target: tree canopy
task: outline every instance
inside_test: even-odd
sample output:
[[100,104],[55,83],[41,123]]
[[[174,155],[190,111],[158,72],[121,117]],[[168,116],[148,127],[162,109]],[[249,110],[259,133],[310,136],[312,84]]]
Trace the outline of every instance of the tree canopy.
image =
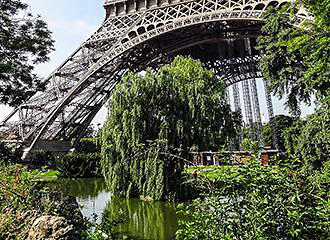
[[272,120],[272,127],[269,122],[263,126],[263,133],[264,143],[265,145],[269,145],[274,147],[273,138],[273,133],[271,132],[275,131],[275,136],[278,142],[278,148],[281,150],[285,150],[284,141],[284,130],[292,126],[294,120],[292,117],[285,115],[279,114],[281,115],[276,115]]
[[158,73],[148,70],[144,76],[137,74],[129,73],[123,78],[122,82],[116,86],[109,105],[110,113],[103,129],[102,153],[104,174],[111,190],[122,195],[146,195],[156,199],[168,198],[171,192],[175,190],[175,183],[180,178],[182,162],[171,158],[171,153],[187,159],[188,152],[192,150],[216,150],[225,143],[228,138],[237,136],[240,126],[240,115],[231,112],[230,107],[223,99],[224,91],[224,83],[214,75],[211,71],[205,70],[200,62],[189,58],[177,57],[171,65],[162,67]]
[[304,7],[315,17],[314,21],[307,23],[301,28],[296,28],[292,25],[296,20],[295,13],[296,9],[295,6],[289,5],[279,10],[272,8],[269,9],[265,17],[265,23],[262,29],[262,33],[258,40],[258,50],[260,50],[262,57],[260,62],[260,66],[265,78],[270,82],[270,89],[277,95],[281,97],[287,96],[287,105],[294,115],[300,115],[300,110],[299,106],[301,102],[310,103],[312,94],[316,94],[317,99],[320,100],[329,94],[330,63],[329,59],[330,53],[330,19],[329,17],[330,5],[328,0],[310,1],[304,1]]
[[310,1],[304,0],[303,3],[308,12],[314,16],[313,21],[307,23],[301,28],[297,28],[293,27],[296,10],[295,6],[289,5],[279,10],[274,8],[270,8],[266,15],[264,26],[262,28],[262,34],[258,39],[258,48],[261,52],[261,57],[260,66],[265,77],[270,83],[270,90],[274,93],[281,97],[287,96],[287,105],[294,115],[299,115],[300,111],[299,104],[302,102],[309,103],[315,93],[317,100],[317,107],[316,112],[307,118],[306,121],[297,121],[288,129],[283,132],[285,148],[290,157],[301,160],[316,169],[320,169],[325,161],[329,159],[330,132],[329,127],[329,113],[330,107],[329,103],[330,95],[330,63],[329,59],[330,53],[330,3],[326,0]]
[[40,78],[33,72],[36,64],[42,63],[48,60],[48,55],[53,49],[53,41],[51,38],[51,32],[48,30],[47,25],[39,16],[33,16],[28,10],[28,5],[18,0],[1,0],[0,5],[0,103],[16,106],[42,88],[44,84]]

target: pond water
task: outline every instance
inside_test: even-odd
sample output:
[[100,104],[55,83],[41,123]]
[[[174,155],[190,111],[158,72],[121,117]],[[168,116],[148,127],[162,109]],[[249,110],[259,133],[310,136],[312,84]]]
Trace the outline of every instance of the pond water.
[[175,203],[165,202],[159,202],[155,201],[151,202],[144,201],[137,199],[127,199],[117,197],[106,191],[106,186],[103,179],[60,179],[54,183],[57,190],[61,191],[76,198],[78,202],[82,207],[81,211],[85,217],[92,217],[93,215],[97,215],[99,221],[105,217],[118,221],[118,225],[112,229],[115,239],[133,239],[164,240],[174,239],[175,233],[178,228],[178,224],[177,224],[179,217],[176,212],[176,207]]

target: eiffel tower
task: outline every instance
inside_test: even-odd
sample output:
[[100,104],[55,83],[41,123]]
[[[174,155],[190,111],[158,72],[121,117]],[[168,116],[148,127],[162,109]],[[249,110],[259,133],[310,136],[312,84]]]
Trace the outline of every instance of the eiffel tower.
[[[0,125],[6,134],[5,138],[17,140],[26,146],[25,156],[31,152],[41,150],[57,152],[67,152],[78,143],[84,132],[100,109],[110,97],[113,89],[127,71],[139,72],[147,68],[157,68],[169,62],[177,55],[188,55],[201,60],[206,67],[213,70],[215,74],[223,78],[227,89],[232,88],[235,111],[242,109],[240,94],[242,88],[245,123],[250,126],[255,122],[260,129],[261,119],[256,79],[263,78],[258,66],[259,56],[255,49],[256,40],[263,22],[263,18],[266,8],[270,6],[279,7],[294,0],[106,0],[104,6],[106,13],[106,18],[99,29],[76,49],[47,79],[46,91],[37,93],[7,116]],[[294,25],[299,28],[302,23],[311,19],[302,7],[297,14],[297,19]],[[266,99],[270,119],[273,115],[271,97],[266,88]],[[230,98],[228,90],[226,98]]]

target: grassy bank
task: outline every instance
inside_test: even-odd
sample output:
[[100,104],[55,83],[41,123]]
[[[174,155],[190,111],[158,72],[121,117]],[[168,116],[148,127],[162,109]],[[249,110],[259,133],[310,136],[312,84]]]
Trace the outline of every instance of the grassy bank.
[[54,192],[50,192],[44,184],[40,184],[40,180],[52,180],[57,178],[58,172],[54,171],[50,171],[28,170],[24,165],[9,165],[0,167],[0,239],[8,240],[17,239],[68,239],[72,240],[84,239],[95,240],[104,239],[100,230],[95,230],[100,228],[83,218],[75,198],[67,196],[63,194]]

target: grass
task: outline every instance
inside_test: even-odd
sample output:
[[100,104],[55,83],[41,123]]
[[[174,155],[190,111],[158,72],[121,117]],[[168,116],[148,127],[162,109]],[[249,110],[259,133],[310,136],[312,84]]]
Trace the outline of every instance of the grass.
[[[192,166],[185,168],[185,173],[189,175],[191,175],[195,172],[196,172],[198,176],[205,176],[209,179],[211,180],[215,180],[219,179],[222,175],[235,175],[239,174],[237,169],[247,167],[250,165],[223,165],[221,166]],[[279,166],[263,166],[266,168],[271,168],[271,170],[274,174],[278,172],[279,170]]]
[[46,170],[38,171],[34,176],[35,179],[39,181],[52,181],[57,179],[59,174],[61,174],[57,171],[49,169],[49,170],[44,169]]
[[188,167],[185,169],[185,173],[190,175],[194,173],[195,172],[200,176],[206,176],[211,180],[213,180],[219,178],[219,176],[225,173],[226,172],[230,172],[235,171],[238,167],[242,167],[240,165],[236,165],[228,166],[230,165],[226,165],[222,166],[198,166]]

